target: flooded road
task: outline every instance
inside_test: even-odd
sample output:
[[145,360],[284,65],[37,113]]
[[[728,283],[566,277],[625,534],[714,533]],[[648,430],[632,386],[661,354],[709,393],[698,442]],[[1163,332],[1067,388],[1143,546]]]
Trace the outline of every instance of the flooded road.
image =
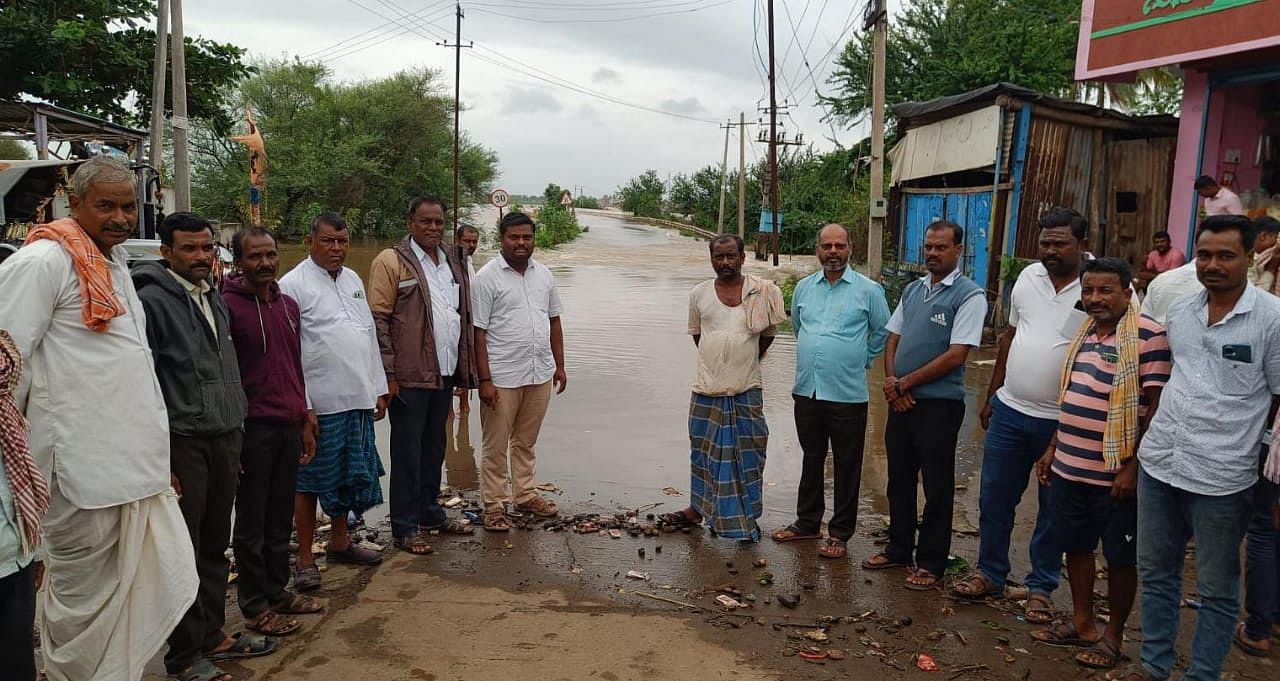
[[[687,330],[687,293],[696,283],[712,277],[706,243],[662,229],[583,212],[579,221],[590,230],[574,242],[553,250],[539,250],[534,257],[555,271],[562,301],[569,389],[553,399],[538,445],[538,479],[558,485],[569,499],[591,502],[605,509],[630,508],[664,501],[664,511],[682,507],[682,499],[665,496],[661,490],[670,486],[687,493],[689,482],[687,413],[696,352]],[[766,466],[763,529],[784,525],[793,518],[802,454],[794,427],[790,391],[794,379],[795,339],[785,334],[774,343],[763,363],[765,407],[771,433]],[[882,435],[886,414],[884,401],[876,398],[882,390],[883,370],[879,363],[869,372],[871,401],[862,488],[865,509],[885,513],[886,464]],[[467,419],[454,421],[447,470],[447,484],[474,490],[479,439],[478,399]],[[960,481],[973,469],[981,447],[976,398],[971,398],[959,448]],[[353,243],[347,264],[364,278],[382,243]],[[984,393],[990,370],[972,363],[983,354],[974,352],[968,374],[971,397]],[[301,246],[286,246],[282,272],[304,256]],[[389,454],[389,424],[379,423],[379,448],[386,462]],[[769,267],[748,258],[747,272],[773,277]],[[492,256],[496,244],[486,243],[477,255],[477,268]],[[475,222],[492,225],[494,216],[485,213]],[[371,521],[382,518],[386,507],[370,512]]]

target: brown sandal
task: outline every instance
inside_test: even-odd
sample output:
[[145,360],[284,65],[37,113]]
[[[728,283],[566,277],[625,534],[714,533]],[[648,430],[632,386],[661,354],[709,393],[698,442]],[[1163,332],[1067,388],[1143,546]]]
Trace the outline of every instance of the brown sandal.
[[1040,593],[1033,593],[1028,596],[1024,610],[1024,617],[1027,623],[1033,624],[1048,625],[1055,619],[1055,612],[1051,600],[1047,595]]
[[920,591],[926,591],[933,590],[939,583],[939,577],[929,570],[921,568],[917,568],[909,573],[905,580],[904,586],[909,590]]
[[279,614],[285,615],[306,614],[313,614],[321,612],[325,607],[323,602],[317,599],[307,596],[299,594],[289,594],[289,598],[277,605],[272,605],[272,610]]
[[1250,638],[1246,631],[1246,625],[1243,623],[1239,623],[1236,628],[1233,638],[1235,645],[1246,654],[1256,657],[1267,657],[1270,653],[1270,639],[1264,639],[1259,640]]
[[879,553],[861,562],[861,568],[869,570],[883,570],[909,567],[905,564],[896,562],[889,558],[887,554],[883,553]]
[[536,496],[528,501],[517,505],[516,509],[521,512],[530,513],[539,518],[549,518],[554,517],[559,514],[558,506],[554,503],[540,496]]
[[818,549],[818,553],[821,557],[831,559],[842,559],[847,557],[847,542],[828,537]]
[[499,509],[495,511],[486,511],[483,516],[483,528],[488,532],[508,532],[511,528],[511,524],[505,513]]
[[428,527],[424,526],[421,529],[427,532],[436,532],[443,535],[447,534],[450,535],[469,536],[474,534],[474,527],[457,519],[449,518],[439,525]]
[[1075,655],[1075,662],[1084,667],[1094,669],[1113,669],[1122,661],[1128,658],[1123,654],[1121,645],[1112,642],[1104,637],[1099,639],[1093,646]]
[[434,553],[434,549],[428,544],[427,535],[425,532],[420,532],[412,536],[406,537],[397,537],[394,541],[396,547],[401,550],[416,556],[425,556]]
[[[1097,645],[1102,639],[1084,639],[1079,633],[1078,629],[1071,623],[1067,621],[1059,621],[1042,630],[1034,631],[1029,634],[1036,642],[1055,647],[1080,647]],[[1113,664],[1105,668],[1114,667]]]
[[949,590],[952,595],[968,600],[983,600],[991,596],[999,595],[1000,591],[991,580],[979,571],[975,570],[969,573],[952,585]]
[[271,610],[266,610],[256,616],[245,621],[245,628],[253,632],[269,636],[285,636],[295,632],[301,627],[301,622],[295,618],[283,616]]
[[776,530],[771,534],[771,538],[776,542],[785,543],[797,541],[822,539],[823,535],[820,531],[814,532],[806,532],[798,529],[794,523],[783,528]]

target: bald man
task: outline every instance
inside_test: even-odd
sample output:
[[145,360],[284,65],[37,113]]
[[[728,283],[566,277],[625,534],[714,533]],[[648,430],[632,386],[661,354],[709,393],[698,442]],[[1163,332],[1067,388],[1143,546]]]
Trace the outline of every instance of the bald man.
[[849,267],[852,245],[848,230],[840,224],[827,224],[818,234],[816,252],[823,269],[799,281],[794,292],[791,313],[797,339],[795,383],[793,391],[795,424],[803,452],[802,474],[798,493],[796,521],[771,535],[778,542],[823,538],[821,527],[825,509],[825,463],[829,449],[834,455],[834,488],[833,513],[828,526],[829,537],[817,548],[820,556],[839,560],[847,557],[847,542],[855,530],[869,396],[866,375],[872,363],[885,350],[890,313],[882,287]]

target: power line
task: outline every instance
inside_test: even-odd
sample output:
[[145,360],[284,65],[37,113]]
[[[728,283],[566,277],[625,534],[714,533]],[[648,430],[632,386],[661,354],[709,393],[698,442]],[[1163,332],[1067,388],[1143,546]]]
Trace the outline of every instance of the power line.
[[545,24],[581,24],[626,22],[668,16],[691,13],[723,6],[740,0],[720,0],[708,5],[695,6],[690,8],[649,13],[623,17],[593,18],[538,18],[501,12],[472,5],[474,11],[480,13],[527,22]]
[[[321,61],[328,63],[341,59],[385,43],[393,39],[414,31],[416,27],[397,24],[391,28],[360,42],[350,44],[322,58]],[[443,17],[452,12],[451,7],[428,17],[421,17],[421,21],[429,21]],[[319,52],[299,57],[303,60],[319,56]]]
[[[355,41],[364,42],[360,39],[376,32],[384,34],[390,33],[401,26],[398,20],[390,20],[372,28],[344,39],[332,44],[305,54],[298,57],[304,60],[337,49],[345,44]],[[449,4],[449,0],[440,0],[434,4],[420,9],[411,14],[418,16],[422,15]]]

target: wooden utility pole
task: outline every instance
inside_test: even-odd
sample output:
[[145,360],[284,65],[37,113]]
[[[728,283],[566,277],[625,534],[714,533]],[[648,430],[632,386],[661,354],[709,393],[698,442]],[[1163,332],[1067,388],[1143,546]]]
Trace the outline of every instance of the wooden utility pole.
[[887,21],[887,13],[884,0],[872,0],[864,24],[864,29],[873,29],[873,99],[871,129],[871,161],[869,203],[869,220],[867,253],[868,275],[878,281],[881,277],[883,262],[883,234],[888,211],[884,194],[885,134],[885,96]]
[[722,161],[722,170],[719,188],[720,197],[717,226],[717,233],[720,234],[724,233],[724,219],[726,203],[727,185],[727,164],[729,145],[729,136],[734,124],[730,123],[720,126],[725,132],[724,151]]
[[768,75],[770,103],[769,164],[770,181],[769,186],[769,201],[772,229],[772,262],[775,267],[779,264],[779,253],[781,233],[778,217],[779,189],[777,166],[777,114],[774,13],[774,0],[768,0],[768,37],[769,71]]
[[745,236],[745,141],[745,129],[746,125],[745,118],[745,112],[740,112],[739,131],[740,151],[738,181],[738,236],[741,238]]
[[172,124],[174,135],[174,194],[176,210],[182,212],[191,210],[191,189],[190,166],[188,143],[187,90],[185,67],[185,45],[183,27],[182,0],[171,0],[171,39],[173,83]]
[[163,143],[164,105],[166,86],[168,22],[169,7],[168,0],[158,0],[156,28],[156,46],[154,55],[151,124],[148,158],[150,164],[159,172],[161,165]]

